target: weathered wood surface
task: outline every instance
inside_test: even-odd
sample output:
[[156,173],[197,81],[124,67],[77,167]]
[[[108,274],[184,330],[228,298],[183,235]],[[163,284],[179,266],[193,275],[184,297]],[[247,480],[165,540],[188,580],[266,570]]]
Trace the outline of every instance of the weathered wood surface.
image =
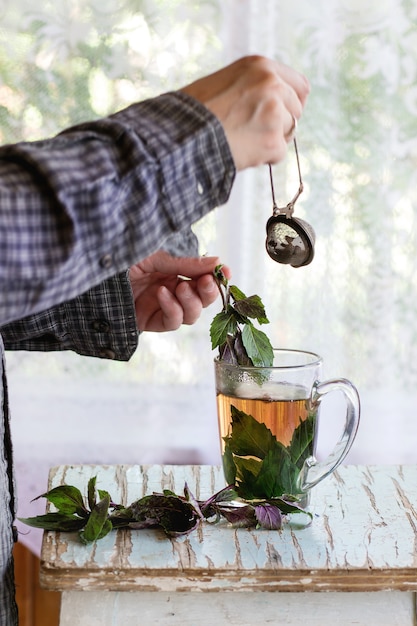
[[[162,532],[154,530],[123,530],[111,533],[94,545],[83,546],[75,534],[46,532],[42,551],[41,578],[44,587],[56,590],[160,591],[164,593],[206,591],[354,591],[359,592],[385,590],[417,591],[417,466],[343,466],[313,490],[309,509],[314,513],[314,521],[308,528],[296,529],[288,525],[281,531],[234,529],[227,525],[204,525],[186,537],[168,539]],[[97,475],[97,488],[108,490],[116,501],[128,504],[146,494],[166,488],[181,492],[186,481],[197,498],[205,498],[225,486],[220,468],[208,466],[63,466],[51,470],[50,488],[63,483],[76,485],[85,493],[89,477]]]

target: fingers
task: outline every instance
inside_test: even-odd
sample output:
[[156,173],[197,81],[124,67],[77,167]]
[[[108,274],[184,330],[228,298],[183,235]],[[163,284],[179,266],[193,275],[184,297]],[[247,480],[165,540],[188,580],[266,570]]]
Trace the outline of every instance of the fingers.
[[[160,332],[174,330],[183,324],[194,324],[201,314],[202,309],[210,305],[217,299],[219,292],[213,273],[214,269],[219,263],[218,257],[201,257],[179,258],[173,257],[164,251],[157,251],[130,269],[130,277],[135,306],[138,330]],[[231,277],[230,267],[222,266],[223,272],[227,279]]]
[[160,311],[158,315],[162,319],[155,324],[155,328],[150,327],[146,329],[149,330],[168,331],[177,330],[182,325],[184,317],[182,307],[175,296],[165,286],[161,286],[158,291],[157,297],[160,308]]
[[202,275],[213,272],[215,268],[219,263],[219,258],[214,256],[198,257],[174,257],[162,250],[159,250],[142,261],[139,265],[140,269],[147,273],[158,272],[162,274],[184,276],[188,278],[197,278]]
[[218,117],[223,126],[237,169],[239,170],[265,163],[274,163],[283,159],[287,150],[287,144],[292,133],[294,121],[300,118],[307,99],[310,88],[307,80],[303,75],[289,67],[267,58],[259,56],[246,57],[219,71],[184,88],[187,93],[199,100]]
[[161,310],[163,322],[163,326],[165,330],[177,330],[182,324],[191,325],[195,323],[201,315],[202,309],[207,307],[213,303],[219,295],[218,288],[212,275],[207,274],[194,281],[181,280],[175,290],[175,293],[171,293],[166,287],[160,287],[158,294],[158,299]]
[[275,65],[275,70],[278,76],[280,76],[282,80],[292,87],[296,95],[300,105],[295,104],[295,108],[298,109],[298,115],[296,110],[291,113],[298,119],[300,117],[310,91],[310,86],[309,82],[305,76],[288,66],[277,62],[273,62]]

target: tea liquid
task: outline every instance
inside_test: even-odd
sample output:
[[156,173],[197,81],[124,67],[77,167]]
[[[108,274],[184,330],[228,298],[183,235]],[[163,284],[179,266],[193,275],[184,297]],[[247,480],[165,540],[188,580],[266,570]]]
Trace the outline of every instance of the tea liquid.
[[286,446],[290,444],[294,431],[301,422],[306,419],[311,411],[310,403],[308,399],[300,399],[276,400],[266,397],[255,399],[230,396],[219,393],[217,396],[217,405],[220,433],[222,440],[222,453],[224,450],[224,444],[223,437],[230,435],[231,411],[231,406],[235,407],[239,410],[253,417],[259,422],[264,423],[281,443]]

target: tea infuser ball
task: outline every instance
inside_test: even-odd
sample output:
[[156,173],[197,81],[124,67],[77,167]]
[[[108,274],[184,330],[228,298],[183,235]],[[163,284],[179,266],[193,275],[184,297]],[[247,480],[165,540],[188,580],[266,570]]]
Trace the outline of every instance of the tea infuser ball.
[[294,198],[284,207],[280,208],[276,205],[271,165],[269,165],[270,180],[273,203],[273,215],[269,219],[266,226],[267,235],[266,240],[266,250],[271,258],[281,264],[289,264],[293,267],[299,267],[307,265],[313,260],[314,256],[315,234],[312,226],[302,219],[293,217],[294,205],[303,189],[296,139],[293,139],[296,154],[299,177],[299,188]]
[[293,267],[299,267],[307,265],[313,260],[314,254],[315,234],[313,228],[306,222],[299,218],[286,217],[283,213],[270,218],[267,223],[266,228],[267,232],[266,245],[267,252],[272,259],[282,264],[289,264]]

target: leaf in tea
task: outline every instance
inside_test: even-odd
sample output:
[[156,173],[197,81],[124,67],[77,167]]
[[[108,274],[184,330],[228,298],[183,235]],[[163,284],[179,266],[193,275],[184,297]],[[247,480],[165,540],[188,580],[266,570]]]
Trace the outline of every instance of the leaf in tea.
[[295,464],[292,461],[288,449],[276,440],[276,445],[268,454],[264,459],[257,478],[256,485],[256,497],[269,498],[278,497],[287,493],[296,493],[297,488],[296,484],[299,471]]
[[257,421],[253,416],[249,415],[232,405],[231,408],[231,433],[229,441],[230,450],[235,454],[239,456],[251,456],[263,459],[268,453],[272,449],[276,446],[277,441],[273,434],[264,424]]
[[301,470],[307,458],[311,457],[313,450],[313,441],[315,433],[317,413],[310,411],[306,419],[301,421],[297,428],[295,429],[288,449],[292,460],[297,466],[299,470]]

